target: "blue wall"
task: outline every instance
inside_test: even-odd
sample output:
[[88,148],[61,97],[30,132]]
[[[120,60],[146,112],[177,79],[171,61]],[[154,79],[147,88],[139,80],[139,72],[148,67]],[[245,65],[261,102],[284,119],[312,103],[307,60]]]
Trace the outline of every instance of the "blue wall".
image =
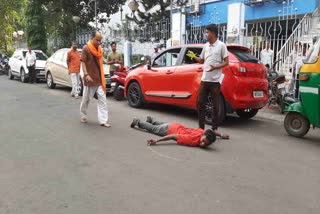
[[[219,17],[220,21],[219,22],[220,24],[227,23],[228,9],[228,5],[232,3],[244,2],[240,0],[221,0],[214,2],[208,3],[205,5],[201,5],[201,9],[202,13],[200,15],[200,19],[201,25],[206,25],[210,23],[215,23],[210,20],[211,14],[219,13]],[[272,2],[262,4],[264,5],[259,5],[245,6],[245,20],[247,21],[261,19],[271,18],[280,16],[278,10],[283,10],[283,4],[272,1]],[[293,4],[293,8],[297,8],[297,15],[300,15],[313,12],[318,5],[319,7],[320,0],[295,0]],[[188,15],[187,19],[187,23],[189,24],[193,21],[192,16]],[[189,11],[189,9],[186,10]]]

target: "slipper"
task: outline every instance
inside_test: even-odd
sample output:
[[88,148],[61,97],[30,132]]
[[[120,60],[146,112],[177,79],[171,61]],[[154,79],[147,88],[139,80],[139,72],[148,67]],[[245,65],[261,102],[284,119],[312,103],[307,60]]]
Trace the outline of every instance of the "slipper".
[[110,128],[112,126],[110,124],[106,123],[102,124],[99,125],[107,128]]

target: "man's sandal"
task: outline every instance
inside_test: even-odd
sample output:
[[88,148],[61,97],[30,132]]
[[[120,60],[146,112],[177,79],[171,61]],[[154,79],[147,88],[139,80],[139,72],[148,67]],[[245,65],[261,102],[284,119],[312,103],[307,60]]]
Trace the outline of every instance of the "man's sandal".
[[112,126],[110,124],[106,123],[102,124],[99,125],[107,128],[110,128]]

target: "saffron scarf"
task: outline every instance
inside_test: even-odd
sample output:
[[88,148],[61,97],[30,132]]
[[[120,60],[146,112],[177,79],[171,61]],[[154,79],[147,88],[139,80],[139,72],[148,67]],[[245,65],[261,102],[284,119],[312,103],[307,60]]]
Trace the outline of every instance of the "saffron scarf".
[[104,91],[106,94],[106,86],[104,73],[103,66],[103,52],[101,46],[98,47],[98,51],[96,48],[90,40],[87,44],[89,50],[94,57],[96,57],[99,63],[100,70],[101,84]]

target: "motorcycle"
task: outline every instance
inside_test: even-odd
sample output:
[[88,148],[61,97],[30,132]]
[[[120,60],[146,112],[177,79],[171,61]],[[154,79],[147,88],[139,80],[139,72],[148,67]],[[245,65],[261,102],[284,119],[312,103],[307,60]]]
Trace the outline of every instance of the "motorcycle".
[[4,74],[8,75],[9,69],[9,61],[8,57],[4,57],[0,62],[0,71]]
[[118,68],[111,77],[111,91],[113,91],[113,97],[118,101],[124,100],[125,99],[124,94],[124,86],[126,77],[129,71],[130,71],[140,66],[145,64],[145,57],[142,57],[140,63],[136,64],[129,68],[127,66],[119,65],[117,66]]
[[280,107],[280,110],[282,114],[283,112],[284,107],[282,106],[283,104],[283,99],[286,95],[287,98],[288,96],[286,93],[285,83],[286,81],[285,75],[281,74],[278,73],[275,68],[280,59],[273,64],[272,69],[268,69],[268,77],[267,77],[269,85],[268,88],[268,93],[269,97],[268,102],[268,106],[272,105],[270,104],[277,105]]

